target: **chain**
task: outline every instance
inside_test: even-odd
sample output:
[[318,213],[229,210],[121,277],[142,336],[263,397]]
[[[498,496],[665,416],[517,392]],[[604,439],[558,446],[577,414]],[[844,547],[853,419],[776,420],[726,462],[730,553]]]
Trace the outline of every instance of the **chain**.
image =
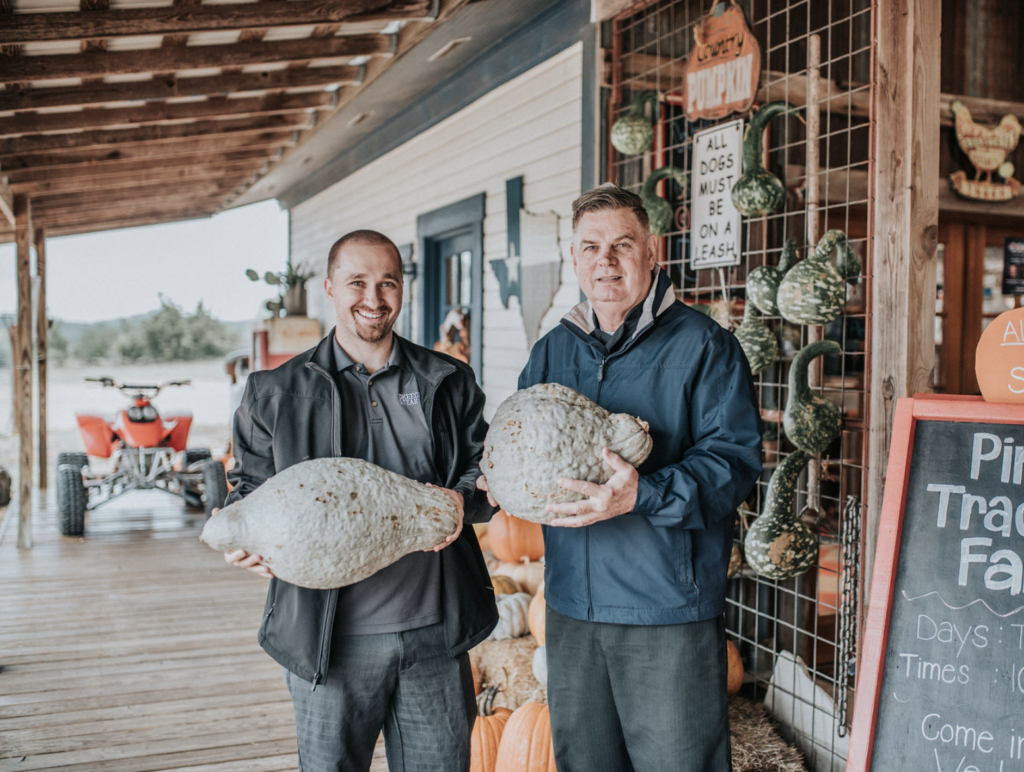
[[860,526],[860,505],[856,496],[850,495],[846,500],[841,523],[841,596],[839,614],[839,648],[837,660],[839,699],[839,724],[837,732],[841,738],[848,734],[848,696],[847,681],[856,662],[856,642],[859,580]]

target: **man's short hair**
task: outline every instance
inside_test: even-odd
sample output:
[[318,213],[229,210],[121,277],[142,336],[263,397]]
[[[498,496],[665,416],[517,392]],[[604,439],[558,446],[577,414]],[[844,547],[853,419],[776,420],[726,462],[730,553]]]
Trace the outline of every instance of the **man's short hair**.
[[648,215],[641,198],[636,194],[621,188],[609,181],[585,193],[575,200],[572,205],[572,230],[575,235],[579,221],[584,214],[591,212],[620,209],[624,208],[632,210],[640,223],[645,233],[649,233],[650,226]]
[[378,246],[391,247],[401,267],[401,256],[397,247],[391,239],[376,231],[363,229],[350,232],[337,240],[331,247],[328,254],[327,273],[327,278],[332,278],[338,258],[343,249],[349,245]]

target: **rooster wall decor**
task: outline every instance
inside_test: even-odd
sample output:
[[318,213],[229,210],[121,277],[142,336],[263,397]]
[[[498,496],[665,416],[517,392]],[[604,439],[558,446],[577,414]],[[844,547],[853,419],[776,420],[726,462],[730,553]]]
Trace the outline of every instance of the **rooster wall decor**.
[[[981,126],[974,122],[968,109],[960,100],[954,100],[951,104],[958,143],[976,169],[974,179],[969,180],[965,171],[957,171],[950,176],[951,185],[956,192],[966,198],[990,202],[1009,201],[1020,192],[1021,182],[1013,178],[1014,166],[1007,158],[1016,147],[1022,130],[1021,124],[1014,115],[1005,115],[996,127]],[[991,177],[994,171],[1005,182],[994,182]]]

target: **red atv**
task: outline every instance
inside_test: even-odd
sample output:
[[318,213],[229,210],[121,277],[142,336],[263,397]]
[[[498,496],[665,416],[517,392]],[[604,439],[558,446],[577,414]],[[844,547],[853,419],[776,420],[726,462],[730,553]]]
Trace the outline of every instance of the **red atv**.
[[[61,533],[67,536],[83,535],[85,512],[96,508],[132,490],[155,489],[182,497],[188,506],[204,509],[208,518],[213,508],[223,506],[227,491],[225,471],[221,462],[213,459],[208,448],[185,448],[192,419],[190,412],[161,417],[151,402],[165,387],[189,385],[190,381],[178,381],[155,385],[127,385],[105,377],[86,379],[121,391],[132,399],[132,405],[122,410],[113,418],[90,414],[75,414],[87,452],[60,453],[57,459],[58,497]],[[88,455],[103,458],[113,458],[113,470],[105,476],[91,475],[89,469]]]

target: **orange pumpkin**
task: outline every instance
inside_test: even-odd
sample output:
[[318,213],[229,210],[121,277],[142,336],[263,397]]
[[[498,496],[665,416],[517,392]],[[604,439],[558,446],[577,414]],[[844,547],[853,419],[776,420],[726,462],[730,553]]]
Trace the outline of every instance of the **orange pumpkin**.
[[534,595],[544,578],[544,563],[525,558],[521,563],[499,563],[490,573],[508,576],[520,584],[524,591]]
[[492,708],[493,701],[498,690],[496,686],[487,687],[478,700],[478,715],[474,724],[471,736],[471,755],[470,772],[493,772],[504,730],[512,713],[510,709],[502,707]]
[[535,702],[529,702],[520,706],[508,720],[498,751],[494,772],[556,772],[551,733],[549,710],[546,704]]
[[531,601],[528,612],[528,618],[529,630],[536,640],[539,646],[544,646],[546,638],[545,632],[546,610],[546,602],[544,596],[544,586],[542,582],[535,595]]
[[490,538],[488,532],[488,523],[478,523],[473,525],[481,550],[481,551],[486,552],[490,550]]
[[514,594],[521,591],[516,581],[509,577],[504,575],[493,575],[491,578],[493,588],[496,595],[505,594]]
[[741,657],[737,646],[731,641],[727,641],[728,674],[727,681],[727,692],[729,695],[736,694],[742,686],[744,674],[744,669]]
[[527,557],[532,561],[538,560],[544,555],[544,547],[542,531],[540,524],[522,520],[500,510],[495,514],[490,522],[488,531],[491,548],[496,558],[503,562],[518,563]]

